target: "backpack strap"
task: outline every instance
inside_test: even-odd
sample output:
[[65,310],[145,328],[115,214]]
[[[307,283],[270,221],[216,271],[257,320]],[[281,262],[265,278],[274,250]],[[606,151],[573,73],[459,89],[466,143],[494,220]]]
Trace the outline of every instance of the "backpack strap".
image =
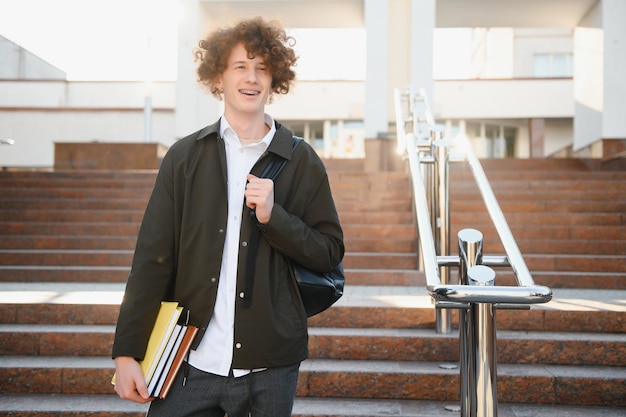
[[[279,174],[286,164],[288,160],[279,156],[274,153],[273,157],[261,175],[261,178],[267,178],[275,180]],[[292,155],[296,148],[303,140],[302,138],[296,137],[294,135],[292,145]]]
[[[259,228],[252,226],[248,244],[249,252],[247,260],[245,280],[244,295],[243,301],[244,307],[250,307],[252,303],[252,293],[254,284],[255,266],[255,262],[258,250],[258,245],[260,233]],[[275,180],[286,164],[288,160],[275,154],[274,155],[262,173],[260,177]],[[294,136],[292,144],[292,153],[304,139]],[[250,210],[251,217],[256,221],[256,215],[255,210]]]

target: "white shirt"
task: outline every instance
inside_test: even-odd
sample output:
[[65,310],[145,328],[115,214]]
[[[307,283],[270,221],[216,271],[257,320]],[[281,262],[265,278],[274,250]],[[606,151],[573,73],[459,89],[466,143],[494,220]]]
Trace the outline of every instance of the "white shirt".
[[[267,113],[264,120],[271,129],[260,142],[244,146],[235,132],[230,126],[224,115],[221,119],[220,128],[220,136],[224,139],[226,152],[228,189],[228,215],[224,250],[222,256],[221,270],[213,316],[198,348],[190,353],[189,362],[194,367],[203,371],[222,376],[228,376],[232,365],[234,337],[234,324],[238,257],[240,241],[241,217],[243,213],[244,193],[247,181],[246,177],[254,165],[267,149],[276,131],[273,119]],[[247,374],[249,370],[233,370],[235,377]]]

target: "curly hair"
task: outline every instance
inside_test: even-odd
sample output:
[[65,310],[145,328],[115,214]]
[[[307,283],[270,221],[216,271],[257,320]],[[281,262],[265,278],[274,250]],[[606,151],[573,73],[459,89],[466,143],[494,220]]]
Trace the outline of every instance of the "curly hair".
[[287,34],[278,22],[267,22],[260,17],[255,18],[242,20],[235,26],[216,30],[200,41],[198,47],[195,51],[195,58],[199,63],[197,69],[198,81],[207,87],[216,98],[222,100],[222,93],[215,85],[216,81],[226,68],[228,59],[231,51],[238,43],[243,43],[250,59],[258,56],[262,57],[272,77],[271,92],[279,94],[287,94],[296,75],[292,69],[298,59],[292,47],[295,45],[295,39]]

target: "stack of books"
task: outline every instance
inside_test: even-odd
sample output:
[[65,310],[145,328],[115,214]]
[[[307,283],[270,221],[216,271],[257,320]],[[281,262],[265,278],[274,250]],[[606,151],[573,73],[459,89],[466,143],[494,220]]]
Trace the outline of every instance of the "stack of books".
[[[162,302],[151,334],[148,343],[144,359],[139,363],[145,378],[150,396],[160,398],[165,398],[189,350],[198,328],[187,324],[187,319],[183,324],[179,323],[184,309],[176,302]],[[114,385],[116,376],[114,375],[112,381]]]

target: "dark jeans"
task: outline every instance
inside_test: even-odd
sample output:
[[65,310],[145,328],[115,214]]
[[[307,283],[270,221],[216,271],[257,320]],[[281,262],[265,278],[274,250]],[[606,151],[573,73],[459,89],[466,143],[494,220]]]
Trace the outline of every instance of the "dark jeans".
[[190,366],[186,385],[182,387],[183,368],[178,374],[165,400],[154,400],[151,404],[147,417],[225,417],[249,417],[290,417],[293,406],[299,370],[299,364],[286,367],[271,368],[236,378],[232,376],[223,377],[201,371]]

